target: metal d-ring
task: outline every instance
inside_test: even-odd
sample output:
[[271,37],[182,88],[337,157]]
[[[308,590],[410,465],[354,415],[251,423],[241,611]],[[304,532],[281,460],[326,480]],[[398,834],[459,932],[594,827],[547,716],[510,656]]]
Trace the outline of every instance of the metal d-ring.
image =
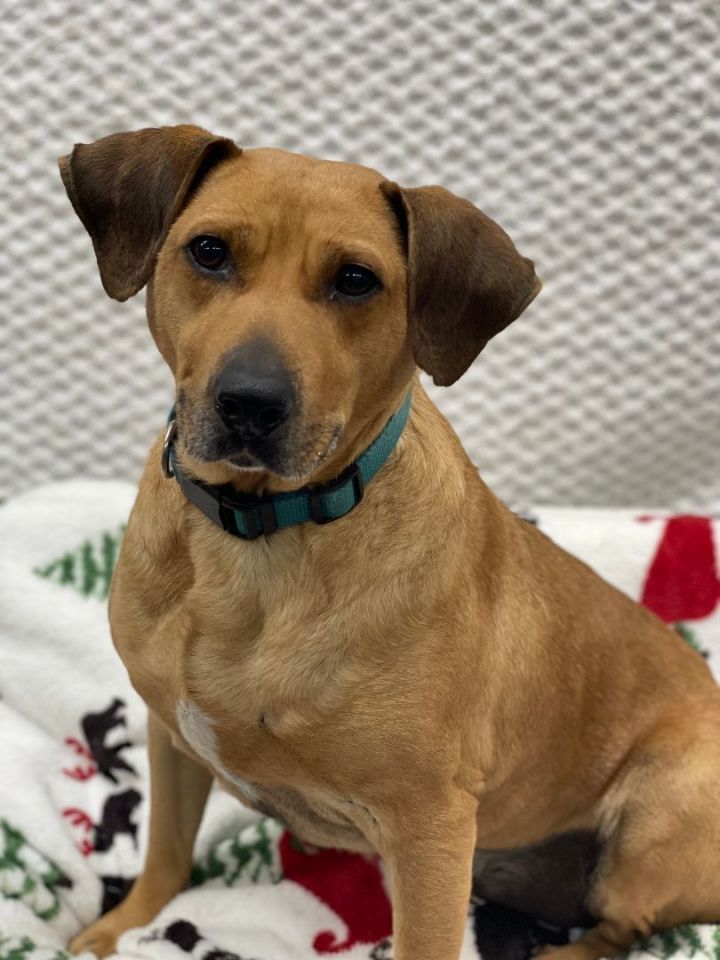
[[168,425],[163,444],[161,456],[161,466],[162,472],[165,478],[172,478],[174,475],[171,464],[171,452],[177,433],[177,427],[176,420],[173,418]]

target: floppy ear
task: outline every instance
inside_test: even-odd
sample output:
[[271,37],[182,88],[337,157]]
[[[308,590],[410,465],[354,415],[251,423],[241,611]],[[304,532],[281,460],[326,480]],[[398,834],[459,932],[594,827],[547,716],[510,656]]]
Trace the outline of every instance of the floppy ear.
[[408,267],[408,325],[410,345],[417,364],[433,377],[435,384],[446,386],[454,383],[467,369],[491,338],[519,316],[540,291],[542,285],[535,273],[532,261],[520,256],[507,234],[493,221],[469,202],[438,186],[404,189],[386,180],[381,188],[399,219],[406,238]]
[[137,293],[152,276],[156,256],[173,222],[204,175],[217,163],[241,152],[233,142],[192,125],[180,125],[113,134],[90,144],[76,144],[72,153],[59,159],[60,174],[73,207],[92,239],[103,286],[110,297],[123,301]]

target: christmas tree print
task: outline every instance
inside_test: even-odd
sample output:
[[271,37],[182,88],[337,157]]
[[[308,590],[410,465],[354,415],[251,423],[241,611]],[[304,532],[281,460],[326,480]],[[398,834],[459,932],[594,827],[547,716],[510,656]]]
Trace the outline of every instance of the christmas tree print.
[[28,843],[22,832],[12,826],[4,819],[0,817],[0,894],[8,898],[20,900],[34,912],[40,919],[47,920],[53,919],[60,911],[59,888],[70,888],[72,884],[59,868]]
[[662,956],[667,957],[672,956],[681,951],[686,955],[692,957],[703,951],[703,943],[698,929],[690,925],[683,925],[660,934],[657,938],[662,946]]
[[709,651],[701,647],[696,638],[695,633],[685,623],[679,622],[674,625],[674,629],[678,632],[685,642],[704,657],[707,658],[709,655]]
[[686,924],[657,934],[643,942],[637,944],[630,955],[630,959],[649,956],[665,960],[673,958],[695,958],[695,960],[720,960],[720,926],[710,925],[696,925]]
[[121,540],[125,530],[125,525],[120,525],[115,532],[104,532],[98,542],[85,541],[75,549],[66,553],[46,566],[37,568],[33,571],[39,576],[48,579],[60,585],[73,587],[77,592],[86,597],[94,597],[103,600],[107,597],[111,579]]
[[[640,949],[653,956],[666,960],[681,953],[683,957],[712,957],[717,944],[704,945],[700,927],[689,925],[683,925],[657,934],[640,945]],[[717,934],[717,929],[712,932]]]
[[277,842],[284,829],[279,823],[268,819],[261,819],[235,836],[222,840],[210,850],[204,862],[196,865],[192,872],[191,885],[196,886],[218,879],[226,886],[266,883],[278,883],[282,878],[282,872],[276,855]]
[[40,947],[28,936],[18,937],[4,937],[0,934],[0,960],[71,960],[70,956],[66,951],[54,948]]

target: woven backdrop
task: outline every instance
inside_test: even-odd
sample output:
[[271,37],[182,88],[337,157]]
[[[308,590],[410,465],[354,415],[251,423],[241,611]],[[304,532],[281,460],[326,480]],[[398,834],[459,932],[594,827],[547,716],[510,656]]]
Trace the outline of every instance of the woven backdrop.
[[720,187],[720,4],[715,0],[472,0],[332,3],[315,0],[171,0],[3,1],[0,28],[0,494],[68,475],[136,478],[148,444],[165,419],[170,391],[168,377],[145,329],[142,294],[126,306],[113,303],[102,292],[88,238],[72,212],[57,174],[55,158],[73,145],[120,129],[192,121],[251,145],[269,145],[370,164],[407,186],[436,181],[473,200],[507,229],[544,278],[545,289],[524,318],[496,340],[459,384],[434,394],[492,487],[510,503],[636,505],[720,510]]

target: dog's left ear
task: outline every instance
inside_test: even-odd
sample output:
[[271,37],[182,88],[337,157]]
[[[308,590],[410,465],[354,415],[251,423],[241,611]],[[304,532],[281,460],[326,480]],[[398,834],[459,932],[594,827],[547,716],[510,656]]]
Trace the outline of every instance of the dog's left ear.
[[406,239],[408,267],[408,336],[416,363],[431,376],[436,384],[445,386],[454,383],[466,370],[492,337],[518,317],[540,291],[542,284],[536,275],[532,261],[520,255],[509,237],[497,224],[469,202],[438,186],[404,189],[386,180],[380,186],[399,220]]
[[92,239],[103,286],[110,297],[122,302],[137,293],[150,280],[157,254],[172,224],[205,174],[219,162],[241,152],[234,142],[193,125],[179,125],[112,134],[91,144],[76,144],[72,153],[59,159],[60,174],[73,207]]

